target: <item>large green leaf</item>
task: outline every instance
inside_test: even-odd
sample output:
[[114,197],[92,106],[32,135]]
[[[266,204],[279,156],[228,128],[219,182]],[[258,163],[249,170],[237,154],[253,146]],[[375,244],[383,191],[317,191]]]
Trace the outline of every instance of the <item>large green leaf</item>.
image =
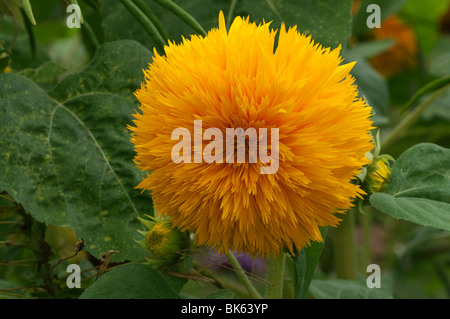
[[370,200],[372,206],[385,213],[395,218],[407,220],[422,225],[429,226],[450,231],[450,150],[434,144],[424,143],[412,147],[406,151],[399,157],[392,170],[389,185],[385,192],[371,195]]
[[66,70],[54,62],[47,61],[35,69],[28,68],[20,71],[19,74],[26,77],[30,79],[37,84],[42,88],[47,91],[51,90],[55,86],[59,83],[59,77],[63,77]]
[[116,267],[98,279],[93,285],[83,292],[79,299],[179,299],[178,295],[161,276],[159,273],[148,266],[143,264],[127,264]]
[[343,54],[346,63],[357,61],[351,72],[355,79],[355,83],[358,88],[359,96],[365,98],[370,106],[373,108],[374,114],[372,120],[374,120],[376,126],[386,124],[388,120],[385,116],[387,112],[389,104],[389,90],[385,79],[366,61],[362,58],[352,56],[347,52]]
[[48,224],[68,226],[76,231],[77,236],[85,239],[88,250],[97,257],[107,249],[121,250],[121,254],[114,254],[113,260],[137,259],[143,256],[142,250],[135,241],[137,234],[136,230],[141,227],[137,217],[144,213],[152,215],[152,205],[150,197],[134,189],[142,176],[132,161],[134,154],[132,145],[129,141],[130,136],[126,126],[131,123],[131,116],[137,103],[132,93],[143,79],[142,69],[151,61],[152,53],[136,42],[128,40],[108,43],[99,48],[97,55],[87,68],[81,72],[67,77],[48,94],[32,81],[16,74],[0,74],[0,188],[5,190],[35,218]]
[[[315,40],[328,47],[337,47],[340,43],[344,46],[350,34],[351,28],[350,0],[335,2],[328,0],[305,0],[301,1],[289,0],[280,0],[276,1],[270,0],[246,0],[237,2],[231,15],[232,19],[238,15],[246,17],[250,15],[250,21],[262,22],[263,20],[272,22],[271,26],[278,29],[283,21],[287,27],[297,25],[300,32],[312,35]],[[103,24],[105,32],[105,40],[114,40],[128,38],[135,39],[148,47],[153,47],[154,43],[143,29],[123,7],[117,0],[102,0],[102,10],[104,17]],[[176,0],[177,4],[199,21],[206,31],[218,25],[218,14],[221,9],[228,20],[232,1],[220,0],[194,0],[190,1]],[[153,1],[145,0],[158,16],[167,30],[170,38],[177,41],[181,41],[181,35],[188,37],[196,32],[172,13],[155,5]],[[122,28],[125,24],[128,28]]]
[[240,1],[237,11],[240,15],[244,15],[249,14],[252,21],[262,22],[263,18],[266,21],[273,21],[271,27],[276,28],[280,27],[281,22],[285,23],[287,27],[297,25],[297,29],[301,32],[312,36],[316,42],[319,42],[325,46],[334,48],[341,44],[344,48],[351,31],[351,24],[352,20],[351,13],[351,0],[338,1],[322,0],[305,0],[301,1],[293,0],[247,0],[245,1]]
[[306,298],[309,290],[310,284],[319,261],[324,246],[327,229],[326,227],[321,228],[321,232],[324,242],[317,242],[313,241],[310,246],[304,248],[293,258],[294,264],[294,289],[295,293],[294,297],[302,299]]

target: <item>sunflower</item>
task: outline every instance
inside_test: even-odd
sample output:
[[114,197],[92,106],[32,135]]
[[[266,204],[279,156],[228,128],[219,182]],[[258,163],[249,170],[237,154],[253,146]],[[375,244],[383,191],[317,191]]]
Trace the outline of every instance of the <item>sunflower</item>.
[[[134,126],[129,127],[136,152],[135,164],[148,174],[137,187],[143,190],[151,190],[158,215],[169,219],[174,227],[194,233],[195,243],[226,252],[230,249],[259,256],[277,255],[284,247],[294,252],[294,247],[300,249],[314,241],[323,241],[318,226],[337,226],[340,220],[337,214],[343,213],[353,206],[352,201],[364,193],[352,180],[369,161],[365,154],[373,148],[369,131],[373,128],[370,120],[371,112],[364,99],[358,98],[358,91],[349,72],[355,63],[341,64],[340,47],[332,50],[315,43],[310,37],[300,34],[295,27],[287,29],[282,24],[275,50],[275,38],[277,31],[269,28],[269,22],[257,25],[237,16],[227,32],[224,16],[219,14],[219,27],[209,31],[206,37],[194,35],[177,45],[173,41],[166,46],[164,57],[156,52],[152,62],[144,72],[145,80],[135,94],[140,103],[140,110],[135,114]],[[172,133],[178,128],[185,128],[194,137],[194,121],[200,121],[202,132],[210,128],[220,129],[225,134],[227,128],[278,130],[278,147],[270,146],[271,152],[278,151],[279,168],[274,174],[261,174],[261,168],[268,165],[259,158],[251,162],[238,163],[225,161],[209,162],[201,161],[190,160],[175,163],[170,154],[178,141],[172,139]],[[210,142],[203,139],[202,148]]]

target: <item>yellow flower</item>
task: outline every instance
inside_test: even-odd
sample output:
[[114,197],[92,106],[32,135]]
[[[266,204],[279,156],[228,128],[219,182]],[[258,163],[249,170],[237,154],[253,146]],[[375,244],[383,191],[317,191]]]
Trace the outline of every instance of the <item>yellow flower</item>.
[[381,192],[385,189],[389,180],[391,171],[390,170],[389,161],[384,158],[379,158],[372,163],[369,167],[369,171],[371,171],[366,177],[365,181],[369,188],[369,193]]
[[170,222],[165,220],[158,220],[150,217],[152,221],[144,219],[140,219],[149,231],[138,231],[145,236],[145,239],[139,242],[143,247],[149,249],[151,256],[148,260],[151,264],[160,266],[165,265],[172,265],[176,263],[181,259],[182,255],[180,251],[189,248],[189,235],[185,232],[181,232],[174,228]]
[[[140,103],[140,111],[135,114],[134,126],[130,128],[136,152],[135,162],[141,170],[152,172],[137,186],[144,190],[150,190],[160,216],[166,216],[175,227],[195,233],[195,244],[208,246],[225,253],[230,249],[256,255],[277,255],[283,246],[292,251],[294,246],[300,249],[312,241],[323,241],[318,226],[337,226],[340,220],[335,213],[343,213],[351,207],[353,199],[364,192],[350,181],[369,160],[364,154],[373,148],[369,131],[372,127],[371,110],[363,99],[358,98],[354,79],[349,73],[355,63],[341,64],[340,49],[331,50],[313,42],[311,38],[300,34],[294,27],[286,31],[284,25],[280,28],[278,43],[274,51],[276,30],[270,30],[268,23],[257,25],[239,17],[235,18],[227,33],[223,13],[219,14],[219,27],[210,30],[206,37],[194,35],[179,44],[171,43],[165,47],[165,57],[156,54],[145,73],[145,81],[135,94]],[[217,128],[225,133],[227,128],[279,129],[279,168],[275,174],[261,174],[260,168],[266,165],[259,158],[256,163],[184,162],[176,164],[170,155],[177,141],[172,139],[172,134],[176,128],[186,128],[193,135],[194,120],[202,120],[202,130]],[[203,147],[209,143],[203,139]]]

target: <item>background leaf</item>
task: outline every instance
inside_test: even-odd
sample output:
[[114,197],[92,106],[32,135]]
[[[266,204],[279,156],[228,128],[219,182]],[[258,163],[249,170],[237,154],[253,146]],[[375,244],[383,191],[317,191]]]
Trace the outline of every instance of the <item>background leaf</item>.
[[[350,0],[331,2],[327,0],[304,0],[300,2],[292,0],[280,0],[276,1],[270,0],[247,0],[238,1],[232,15],[233,19],[237,15],[245,17],[250,16],[250,21],[259,23],[265,21],[272,21],[271,28],[279,29],[283,21],[287,27],[297,25],[300,32],[312,35],[315,40],[327,47],[337,47],[340,43],[344,47],[350,34],[351,28]],[[105,41],[129,38],[137,40],[149,48],[155,45],[129,13],[122,9],[120,2],[113,0],[103,0],[101,6],[104,17],[103,24],[105,32]],[[218,14],[221,9],[228,20],[231,1],[219,0],[196,0],[188,1],[176,0],[175,2],[194,17],[203,27],[206,31],[218,26]],[[171,40],[181,41],[181,36],[188,37],[196,32],[173,14],[157,5],[152,1],[145,1],[158,16],[167,30]],[[125,24],[128,28],[122,28]]]
[[262,1],[258,0],[248,0],[244,1],[240,1],[236,10],[239,15],[245,16],[250,15],[250,20],[259,22],[266,21],[273,21],[270,27],[279,29],[282,21],[288,27],[296,25],[298,31],[312,36],[316,42],[319,42],[325,46],[335,48],[340,44],[345,47],[351,31],[351,5],[352,1],[347,0],[336,2],[325,0],[305,0],[301,1],[289,0],[266,0]]
[[324,242],[318,242],[312,241],[310,246],[305,247],[299,252],[296,255],[293,259],[294,263],[294,289],[295,291],[294,298],[298,299],[302,299],[306,298],[309,290],[310,284],[322,253],[323,248],[325,244],[325,240],[327,231],[327,227],[321,227],[320,229]]
[[389,299],[393,298],[390,286],[385,284],[382,276],[381,281],[381,288],[368,288],[365,281],[356,281],[339,279],[325,280],[312,280],[311,285],[311,294],[318,299]]
[[178,295],[161,276],[159,273],[148,266],[143,264],[125,264],[114,268],[102,276],[80,296],[80,299],[179,299]]
[[150,196],[134,189],[143,176],[132,161],[134,153],[127,128],[137,103],[132,94],[142,79],[142,70],[151,60],[151,53],[136,42],[128,40],[104,44],[99,50],[97,56],[86,69],[65,79],[48,94],[30,80],[15,74],[0,75],[0,162],[0,188],[5,190],[35,218],[48,224],[67,226],[75,230],[78,237],[85,239],[87,250],[97,257],[108,249],[120,250],[121,254],[114,254],[113,260],[121,260],[143,258],[144,251],[134,240],[138,237],[136,230],[142,228],[137,218],[141,213],[152,214],[152,204]]
[[370,203],[379,210],[393,217],[410,221],[421,225],[434,227],[450,231],[450,150],[434,144],[424,143],[412,147],[403,153],[398,159],[392,169],[389,185],[384,193],[376,193],[370,196]]
[[364,97],[369,105],[373,108],[374,114],[372,118],[376,126],[384,125],[388,121],[386,117],[389,104],[389,90],[385,80],[368,62],[361,58],[352,56],[348,53],[344,53],[345,63],[348,63],[354,61],[358,61],[350,72],[355,78],[355,83],[358,88],[359,96]]
[[232,299],[234,298],[234,294],[232,291],[225,289],[220,289],[206,296],[205,299]]

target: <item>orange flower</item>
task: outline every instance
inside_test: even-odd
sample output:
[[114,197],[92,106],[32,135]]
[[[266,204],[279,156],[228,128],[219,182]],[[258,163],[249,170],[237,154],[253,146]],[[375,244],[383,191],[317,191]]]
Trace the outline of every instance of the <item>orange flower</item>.
[[[369,160],[365,155],[373,147],[369,130],[373,128],[370,119],[372,109],[360,98],[350,72],[355,63],[341,64],[340,48],[333,50],[314,43],[311,38],[300,34],[295,27],[286,30],[283,25],[279,32],[278,45],[274,51],[276,31],[270,30],[268,23],[257,25],[239,17],[235,18],[228,32],[222,12],[219,17],[219,28],[212,29],[206,37],[194,36],[178,45],[171,43],[165,47],[165,57],[156,52],[153,61],[145,72],[145,81],[136,93],[141,111],[135,114],[135,126],[130,128],[137,155],[135,161],[141,170],[150,172],[137,187],[151,192],[156,209],[160,215],[170,219],[174,226],[195,233],[195,244],[209,246],[225,253],[230,249],[255,255],[277,255],[283,247],[301,249],[312,241],[323,241],[318,226],[335,226],[340,222],[335,213],[343,213],[351,207],[353,199],[363,193],[359,186],[352,183],[352,179]],[[203,130],[216,127],[225,133],[226,128],[279,128],[279,170],[273,174],[261,174],[260,168],[266,165],[259,160],[255,163],[195,163],[194,160],[177,164],[172,161],[171,150],[178,141],[170,139],[172,132],[179,127],[188,129],[193,137],[193,124],[194,120],[202,120]]]
[[373,32],[374,38],[378,40],[387,39],[395,39],[395,44],[386,51],[370,59],[370,63],[385,77],[389,77],[396,74],[405,69],[412,68],[417,65],[417,60],[418,48],[416,36],[412,28],[405,24],[396,16],[391,16],[382,22],[381,28],[375,28]]

